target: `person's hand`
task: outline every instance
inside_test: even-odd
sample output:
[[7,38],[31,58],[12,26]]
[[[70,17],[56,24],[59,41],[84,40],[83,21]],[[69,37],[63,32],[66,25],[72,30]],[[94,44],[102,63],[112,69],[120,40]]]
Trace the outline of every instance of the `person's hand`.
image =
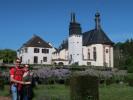
[[31,84],[31,82],[24,82],[25,85]]

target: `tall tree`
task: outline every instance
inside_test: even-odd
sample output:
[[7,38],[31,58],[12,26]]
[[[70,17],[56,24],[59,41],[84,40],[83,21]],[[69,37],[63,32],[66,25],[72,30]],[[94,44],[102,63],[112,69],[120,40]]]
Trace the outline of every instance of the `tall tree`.
[[133,39],[129,39],[123,43],[119,43],[115,44],[114,55],[114,63],[115,67],[117,67],[123,69],[123,68],[126,69],[130,66],[133,66]]
[[17,56],[17,54],[15,50],[7,49],[2,49],[4,50],[0,50],[0,59],[3,59],[3,62],[6,63],[13,63],[14,60]]

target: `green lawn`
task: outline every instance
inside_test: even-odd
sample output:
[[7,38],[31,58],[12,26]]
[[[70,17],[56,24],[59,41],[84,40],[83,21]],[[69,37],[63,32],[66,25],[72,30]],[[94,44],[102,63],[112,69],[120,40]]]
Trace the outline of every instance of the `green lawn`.
[[[35,94],[35,96],[33,100],[70,100],[70,96],[69,87],[63,86],[65,85],[61,85],[55,84],[57,85],[41,85],[37,86],[34,90]],[[124,84],[123,85],[113,84],[109,86],[100,86],[99,91],[100,96],[100,100],[133,100],[133,87],[130,87]],[[9,95],[7,91],[7,87],[4,92],[3,90],[2,92],[0,89],[0,95],[7,96]]]
[[130,87],[124,84],[124,85],[113,84],[109,86],[100,87],[99,91],[100,95],[100,100],[133,100],[133,87]]
[[3,89],[1,90],[0,88],[0,96],[6,96],[4,97],[10,96],[9,85],[5,85],[7,86],[4,86],[4,91]]
[[49,100],[70,100],[69,88],[63,85],[55,84],[57,85],[40,85],[36,88],[34,89],[35,97],[33,100],[44,100],[42,99],[46,100],[44,99]]

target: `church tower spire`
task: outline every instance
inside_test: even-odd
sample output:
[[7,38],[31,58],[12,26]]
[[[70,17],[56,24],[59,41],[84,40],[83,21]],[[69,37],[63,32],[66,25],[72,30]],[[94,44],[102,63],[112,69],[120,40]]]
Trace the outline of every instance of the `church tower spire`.
[[76,23],[75,13],[71,13],[71,21],[72,23]]
[[69,64],[75,64],[82,65],[82,43],[83,45],[82,40],[82,36],[80,24],[77,22],[76,23],[75,13],[71,13],[71,20],[69,26],[69,30],[68,45],[69,59]]
[[100,13],[98,11],[95,15],[95,26],[96,30],[102,29],[101,28],[100,23]]
[[76,20],[75,13],[71,13],[71,19],[69,27],[69,36],[72,35],[80,35],[81,33],[81,29],[80,24],[76,22]]

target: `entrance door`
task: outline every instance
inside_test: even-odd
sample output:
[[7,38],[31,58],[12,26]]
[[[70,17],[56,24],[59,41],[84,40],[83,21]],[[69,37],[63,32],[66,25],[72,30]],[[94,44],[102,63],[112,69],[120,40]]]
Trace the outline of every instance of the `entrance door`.
[[38,62],[38,57],[36,56],[34,56],[34,63],[37,64]]

